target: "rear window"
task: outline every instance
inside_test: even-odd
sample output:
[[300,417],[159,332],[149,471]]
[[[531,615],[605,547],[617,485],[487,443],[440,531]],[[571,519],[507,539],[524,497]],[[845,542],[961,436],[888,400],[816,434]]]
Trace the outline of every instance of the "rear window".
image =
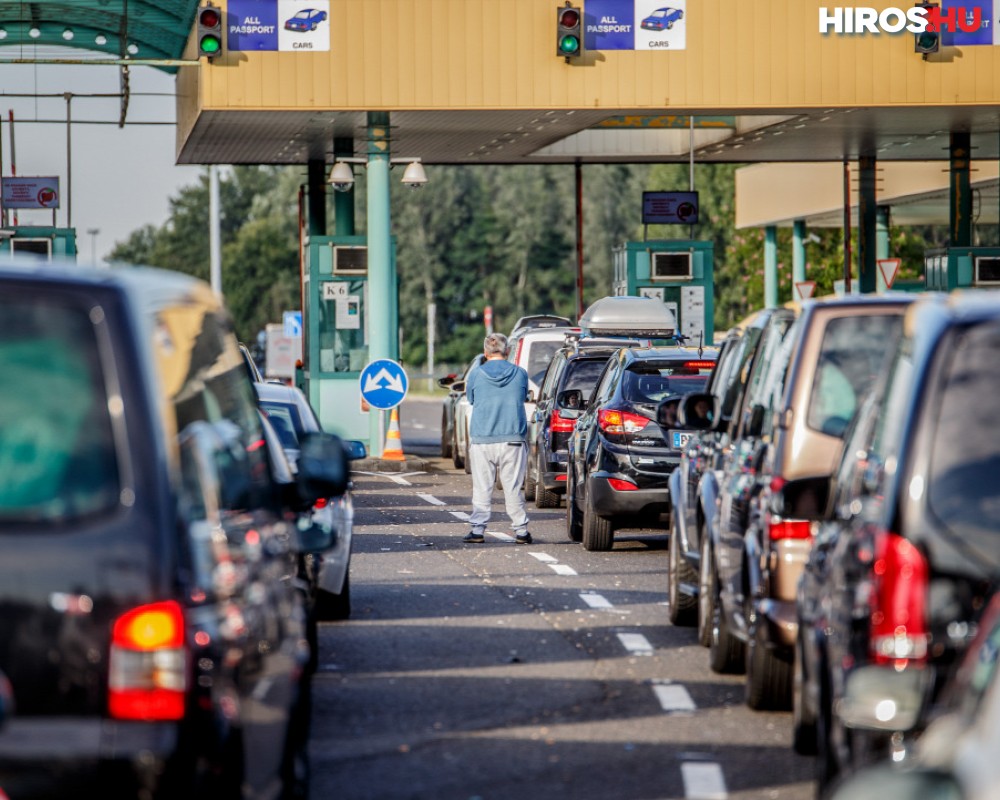
[[588,397],[596,385],[609,359],[602,359],[577,359],[569,362],[565,370],[561,391],[575,389],[581,390],[584,397]]
[[118,504],[121,488],[112,427],[95,328],[85,308],[47,299],[12,298],[0,298],[0,443],[0,522],[61,522],[112,509]]
[[810,396],[806,423],[814,429],[840,438],[858,407],[882,370],[888,355],[897,345],[903,319],[900,313],[863,316],[852,316],[830,320],[825,329],[818,363]]
[[260,405],[279,437],[283,448],[290,449],[295,449],[299,447],[299,437],[303,432],[303,424],[297,408],[290,404],[281,403],[272,401],[262,401]]
[[684,366],[682,361],[667,365],[647,364],[634,364],[626,372],[622,390],[623,397],[628,402],[644,404],[657,404],[669,396],[701,391],[705,386],[711,373],[711,368],[691,368]]
[[532,342],[527,340],[524,345],[528,352],[528,360],[523,366],[532,382],[538,384],[542,381],[545,372],[554,355],[563,345],[563,340],[538,340]]
[[1000,372],[996,368],[1000,355],[1000,325],[993,324],[972,329],[961,338],[946,364],[940,406],[932,416],[935,428],[928,479],[928,500],[933,513],[961,540],[992,565],[1000,560],[1000,479],[1000,427],[996,422],[996,398],[1000,396]]

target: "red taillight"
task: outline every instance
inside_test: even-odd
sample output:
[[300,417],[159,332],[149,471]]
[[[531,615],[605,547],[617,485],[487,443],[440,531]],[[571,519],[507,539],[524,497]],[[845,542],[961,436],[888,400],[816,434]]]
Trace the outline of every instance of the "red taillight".
[[568,476],[565,474],[560,474],[555,477],[556,482],[565,482],[568,480]]
[[598,424],[604,432],[612,434],[631,434],[641,432],[651,420],[640,415],[613,409],[603,409],[598,411]]
[[514,364],[520,364],[520,357],[524,342],[523,338],[518,340],[517,347],[513,361]]
[[927,560],[912,543],[897,534],[886,532],[877,538],[873,567],[874,576],[871,598],[871,632],[870,647],[875,663],[892,664],[898,669],[905,668],[910,661],[925,662],[927,657],[928,633],[926,616],[929,585]]
[[696,369],[701,370],[706,369],[710,370],[715,368],[716,363],[714,360],[695,360],[691,361],[683,362],[683,368],[688,369]]
[[550,420],[550,432],[572,433],[575,427],[576,419],[562,417],[559,410],[557,409],[553,411]]
[[630,481],[614,478],[609,478],[608,482],[611,487],[617,491],[633,491],[638,490],[638,486]]
[[182,719],[185,711],[185,693],[187,685],[185,640],[183,610],[177,602],[168,601],[141,606],[128,611],[116,620],[113,627],[109,661],[108,711],[113,718],[151,721]]
[[313,506],[314,510],[320,510],[324,508],[328,505],[328,499],[320,497],[316,500]]
[[807,539],[811,538],[811,522],[804,520],[788,520],[772,517],[768,522],[768,534],[771,541],[787,540],[792,539]]

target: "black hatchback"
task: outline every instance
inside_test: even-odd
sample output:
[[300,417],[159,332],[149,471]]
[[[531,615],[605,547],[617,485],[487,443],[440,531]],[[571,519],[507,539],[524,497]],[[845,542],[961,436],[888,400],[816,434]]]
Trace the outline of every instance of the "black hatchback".
[[611,550],[617,527],[666,527],[659,517],[670,510],[668,478],[680,462],[683,444],[690,433],[682,430],[679,424],[662,427],[657,421],[657,409],[664,401],[703,389],[715,364],[718,351],[682,347],[622,348],[608,362],[571,438],[567,486],[567,534],[573,541],[582,541],[587,550]]

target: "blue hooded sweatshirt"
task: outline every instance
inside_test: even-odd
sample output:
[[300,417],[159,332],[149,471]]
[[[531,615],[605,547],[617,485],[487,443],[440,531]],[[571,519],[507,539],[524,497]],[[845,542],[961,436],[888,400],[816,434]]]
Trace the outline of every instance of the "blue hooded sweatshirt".
[[467,381],[466,394],[473,408],[469,430],[470,443],[483,444],[501,442],[524,441],[527,431],[527,424],[524,406],[528,391],[528,377],[525,370],[505,360],[495,359],[486,361],[471,373]]

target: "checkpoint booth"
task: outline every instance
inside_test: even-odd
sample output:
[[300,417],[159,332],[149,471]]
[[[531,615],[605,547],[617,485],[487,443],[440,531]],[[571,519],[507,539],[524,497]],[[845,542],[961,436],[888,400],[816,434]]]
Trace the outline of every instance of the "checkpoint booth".
[[957,288],[982,287],[1000,287],[1000,247],[964,247],[959,246],[925,250],[924,262],[925,272],[925,288],[930,291],[940,291],[947,292]]
[[75,260],[77,256],[76,228],[63,228],[47,226],[2,226],[0,230],[0,259],[24,256],[39,258],[43,260],[61,259]]
[[714,267],[712,242],[693,240],[653,240],[628,242],[613,250],[613,294],[617,296],[627,295],[652,297],[662,301],[675,316],[678,332],[687,337],[689,345],[712,344],[714,336]]

